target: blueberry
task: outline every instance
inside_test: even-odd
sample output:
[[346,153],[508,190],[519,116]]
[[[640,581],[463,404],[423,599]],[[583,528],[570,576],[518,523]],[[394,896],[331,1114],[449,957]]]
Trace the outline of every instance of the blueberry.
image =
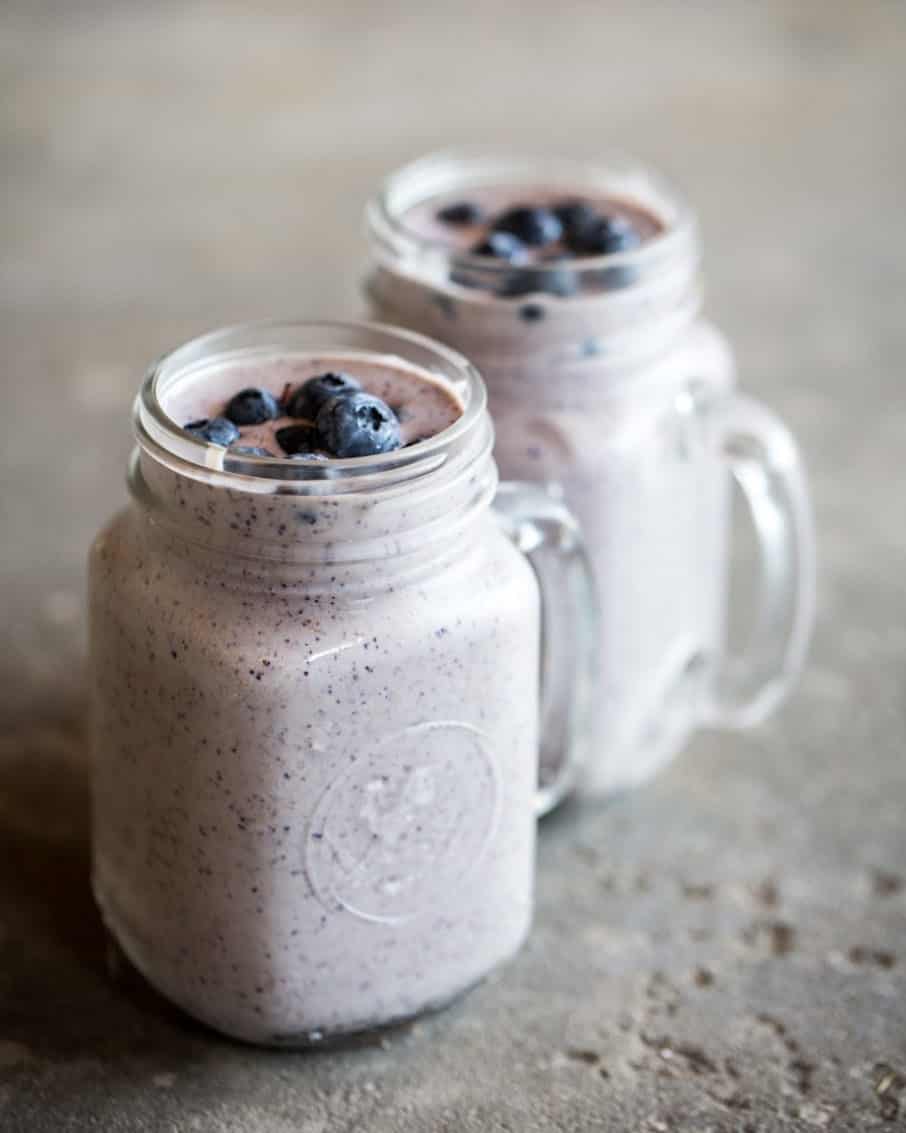
[[594,207],[586,201],[578,200],[568,200],[562,202],[553,208],[554,213],[561,222],[564,240],[568,244],[577,239],[597,221],[600,215]]
[[512,233],[500,231],[493,231],[471,251],[474,255],[492,257],[511,263],[517,263],[526,262],[528,255],[527,250],[521,240]]
[[361,385],[353,376],[340,372],[329,372],[309,379],[290,397],[287,406],[287,413],[291,416],[315,420],[322,405],[332,398],[347,395],[361,390]]
[[570,239],[570,247],[575,252],[588,255],[611,254],[633,250],[642,242],[638,232],[631,222],[623,217],[614,215],[600,217],[575,237]]
[[275,436],[278,443],[285,453],[289,455],[294,455],[302,453],[309,454],[322,447],[318,433],[314,426],[301,424],[287,426],[277,430]]
[[630,286],[637,281],[639,274],[638,270],[635,266],[628,264],[615,265],[594,273],[593,281],[601,288],[607,290],[616,290]]
[[541,207],[517,206],[506,211],[495,220],[493,228],[497,232],[504,232],[512,234],[525,244],[536,247],[557,242],[562,236],[562,225],[557,216],[549,209]]
[[243,456],[266,457],[272,457],[274,454],[266,448],[259,446],[234,445],[230,446],[229,451],[231,455]]
[[399,422],[387,404],[380,399],[364,392],[358,392],[347,396],[334,398],[323,405],[317,417],[317,428],[323,447],[336,457],[343,458],[373,455],[397,449],[401,444]]
[[436,219],[446,224],[460,226],[479,224],[483,218],[482,208],[473,202],[467,201],[458,201],[450,204],[439,209],[436,214]]
[[574,271],[564,267],[549,266],[544,268],[528,268],[508,273],[499,291],[502,296],[515,298],[535,293],[544,293],[565,297],[575,294],[578,288],[578,279]]
[[277,418],[280,414],[280,408],[276,398],[267,390],[252,388],[245,388],[238,393],[229,401],[224,415],[231,421],[240,426],[259,424]]
[[234,423],[223,417],[218,417],[211,419],[202,419],[189,423],[184,427],[186,431],[201,440],[226,447],[238,439],[240,435],[239,430]]

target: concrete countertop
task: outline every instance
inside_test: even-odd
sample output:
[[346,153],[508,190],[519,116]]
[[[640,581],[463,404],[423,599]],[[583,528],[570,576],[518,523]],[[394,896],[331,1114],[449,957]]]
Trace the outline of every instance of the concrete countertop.
[[[149,4],[11,0],[0,15],[0,132],[6,199],[1,215],[0,330],[3,339],[0,600],[0,1128],[11,1133],[78,1130],[291,1133],[506,1130],[778,1130],[894,1128],[906,1122],[906,535],[904,358],[906,354],[906,130],[906,7],[895,0],[636,4],[540,3]],[[309,1056],[258,1052],[204,1033],[128,979],[110,980],[89,890],[81,596],[84,554],[93,532],[122,498],[128,408],[145,364],[164,349],[215,324],[269,315],[357,314],[361,202],[382,172],[425,149],[476,139],[583,150],[632,149],[679,180],[700,209],[706,241],[709,311],[734,340],[746,388],[778,409],[802,440],[812,475],[821,551],[819,618],[811,664],[796,696],[770,724],[744,735],[702,734],[656,784],[607,806],[575,805],[542,828],[535,931],[521,956],[454,1009],[358,1050]]]

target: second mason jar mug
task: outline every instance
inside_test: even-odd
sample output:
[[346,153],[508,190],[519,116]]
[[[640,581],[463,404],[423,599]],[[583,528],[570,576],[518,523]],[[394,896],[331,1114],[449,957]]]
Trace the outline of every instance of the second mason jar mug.
[[[90,618],[94,716],[94,890],[106,924],[132,964],[175,1004],[226,1033],[261,1043],[298,1045],[411,1017],[456,997],[519,948],[531,920],[535,818],[567,789],[581,748],[592,673],[593,601],[577,529],[566,509],[533,487],[508,487],[499,495],[484,388],[476,371],[458,354],[417,335],[363,324],[263,324],[223,330],[190,343],[153,365],[135,406],[136,449],[128,474],[132,502],[98,535],[90,562]],[[257,446],[221,447],[183,428],[190,404],[212,418],[228,396],[251,385],[283,400],[298,378],[335,370],[374,376],[416,400],[427,391],[456,407],[451,425],[382,455],[323,460],[267,456]],[[548,618],[545,645],[570,674],[539,694],[539,586],[545,602],[555,593],[558,619]],[[537,777],[540,718],[570,756],[539,795]]]
[[[568,504],[581,523],[598,582],[600,670],[593,749],[582,780],[586,790],[605,793],[636,786],[668,762],[698,725],[739,728],[763,719],[790,689],[802,665],[813,617],[814,561],[811,510],[795,440],[772,412],[738,392],[731,354],[721,333],[701,316],[700,245],[694,216],[680,196],[653,173],[622,159],[596,161],[467,150],[427,156],[393,173],[367,206],[367,227],[373,257],[366,287],[374,316],[438,337],[464,353],[479,367],[488,385],[497,438],[495,456],[504,478],[535,481]],[[730,488],[734,479],[748,504],[761,550],[760,588],[751,639],[738,653],[729,647],[727,629]]]

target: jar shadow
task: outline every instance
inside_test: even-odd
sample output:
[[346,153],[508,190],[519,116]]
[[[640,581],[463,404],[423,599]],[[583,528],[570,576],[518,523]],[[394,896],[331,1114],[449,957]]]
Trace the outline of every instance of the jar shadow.
[[179,1014],[151,989],[117,979],[111,965],[107,937],[90,889],[90,764],[86,705],[69,700],[58,714],[33,715],[7,724],[0,736],[0,1006],[4,1041],[21,1044],[30,1057],[52,1058],[104,1053],[129,1034],[140,1044],[147,1039],[144,1023],[152,1017],[175,1019]]
[[0,888],[6,908],[11,911],[14,934],[62,945],[79,964],[99,972],[103,966],[102,928],[90,893],[90,819],[89,764],[85,711],[80,707],[63,716],[25,722],[6,731],[0,740]]

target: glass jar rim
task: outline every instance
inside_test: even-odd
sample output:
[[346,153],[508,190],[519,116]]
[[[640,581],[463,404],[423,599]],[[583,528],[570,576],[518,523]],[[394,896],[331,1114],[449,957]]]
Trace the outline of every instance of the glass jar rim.
[[[133,424],[139,447],[178,471],[237,489],[329,494],[385,487],[426,474],[443,465],[483,417],[488,423],[486,386],[475,367],[460,353],[426,336],[411,331],[375,322],[273,319],[229,325],[198,336],[159,357],[149,366],[134,405]],[[316,353],[328,357],[333,352],[349,356],[397,358],[447,381],[462,398],[464,409],[456,421],[433,436],[409,446],[373,456],[307,462],[287,457],[261,457],[232,454],[227,449],[187,433],[164,409],[164,397],[171,387],[200,366],[237,361],[257,354],[270,357],[281,354]]]
[[[566,266],[579,279],[593,276],[606,268],[633,267],[647,276],[697,243],[697,227],[693,211],[679,191],[672,184],[631,157],[614,152],[593,160],[577,156],[508,151],[491,146],[473,146],[433,151],[392,171],[366,205],[366,228],[371,239],[395,257],[430,270],[453,267],[477,271],[486,279],[503,278],[527,269],[539,278],[553,277]],[[403,222],[407,210],[445,192],[497,185],[560,187],[570,196],[613,193],[615,184],[630,179],[645,182],[654,191],[669,215],[653,209],[665,228],[635,249],[562,260],[532,262],[527,268],[451,247],[446,241],[417,234]],[[420,182],[424,188],[414,193],[413,185]]]

